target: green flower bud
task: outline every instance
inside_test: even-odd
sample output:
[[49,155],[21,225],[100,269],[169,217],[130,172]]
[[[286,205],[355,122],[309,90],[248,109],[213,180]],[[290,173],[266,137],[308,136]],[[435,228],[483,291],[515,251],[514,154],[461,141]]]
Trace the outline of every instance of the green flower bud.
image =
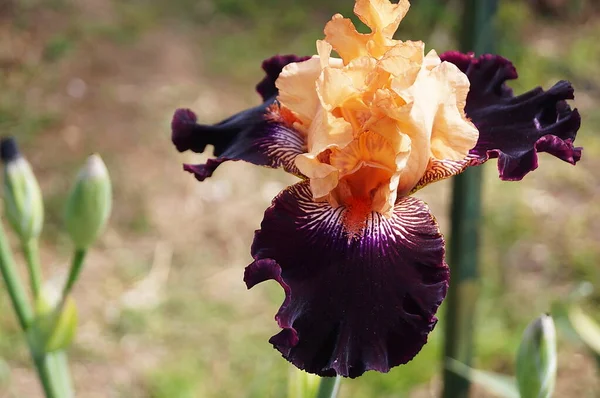
[[10,224],[23,243],[29,242],[30,240],[38,237],[42,229],[44,214],[43,201],[40,188],[29,163],[19,152],[13,137],[0,140],[0,157],[4,165],[3,195],[4,199],[4,212]]
[[97,238],[105,225],[111,211],[112,199],[112,192],[110,179],[105,165],[99,155],[95,154],[88,158],[87,162],[80,172],[68,198],[65,215],[66,227],[71,238],[77,249],[86,250]]
[[555,384],[557,365],[556,340],[556,333],[554,323],[552,317],[548,315],[543,315],[530,323],[524,333],[517,353],[516,372],[517,380],[521,398],[546,398],[551,397]]

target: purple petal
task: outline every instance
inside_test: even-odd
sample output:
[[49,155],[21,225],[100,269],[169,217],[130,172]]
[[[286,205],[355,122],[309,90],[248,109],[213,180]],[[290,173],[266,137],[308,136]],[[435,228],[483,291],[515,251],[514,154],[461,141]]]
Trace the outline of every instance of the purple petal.
[[257,84],[256,89],[263,99],[264,102],[277,95],[278,91],[275,85],[275,82],[284,67],[290,63],[301,62],[310,58],[310,56],[282,55],[277,55],[263,61],[262,68],[266,74],[262,81]]
[[477,143],[470,153],[480,164],[491,158],[498,158],[499,177],[504,180],[519,180],[538,167],[538,152],[546,152],[574,165],[580,158],[582,148],[574,147],[573,143],[580,125],[580,116],[577,110],[571,110],[566,100],[574,98],[574,90],[569,82],[561,81],[545,92],[539,87],[519,96],[514,96],[506,81],[517,78],[517,73],[513,65],[507,60],[499,56],[486,54],[476,58],[470,53],[448,52],[441,55],[442,60],[454,63],[468,76],[471,86],[468,96],[465,110],[467,115],[479,129],[480,135]]
[[203,152],[208,144],[214,146],[215,159],[210,159],[204,164],[191,165],[185,163],[184,170],[194,173],[197,179],[201,181],[211,176],[217,167],[225,161],[234,160],[243,160],[253,164],[276,168],[283,167],[286,171],[301,176],[295,165],[294,160],[297,155],[306,151],[304,137],[298,132],[280,120],[273,120],[269,115],[270,110],[264,105],[241,112],[215,125],[201,125],[196,123],[197,117],[190,109],[179,109],[175,112],[172,123],[172,140],[179,151],[191,150],[198,153]]
[[305,152],[305,141],[303,136],[292,128],[287,115],[280,114],[275,99],[278,93],[275,82],[285,65],[294,62],[300,62],[310,58],[291,55],[277,55],[263,62],[262,67],[266,74],[265,78],[257,85],[257,90],[264,100],[262,104],[238,113],[214,125],[197,124],[197,117],[194,112],[188,109],[177,109],[171,123],[173,143],[179,152],[190,150],[197,153],[203,153],[207,145],[213,145],[216,159],[209,159],[206,164],[184,165],[184,170],[194,173],[197,179],[201,181],[211,176],[220,164],[229,160],[242,160],[255,164],[275,168],[281,167],[293,174],[300,175],[293,162],[297,155]]
[[354,217],[349,208],[333,208],[326,202],[314,202],[308,182],[301,182],[281,192],[266,212],[261,227],[256,233],[252,249],[254,262],[246,268],[244,280],[249,288],[268,279],[274,279],[283,287],[286,297],[275,318],[283,330],[269,340],[288,360],[301,369],[323,376],[341,375],[355,378],[369,369],[387,373],[392,367],[408,362],[419,352],[437,321],[435,314],[447,291],[449,271],[444,261],[444,240],[426,205],[414,197],[404,197],[396,204],[393,215],[389,219],[377,213],[369,213],[360,232],[349,232],[344,223]]

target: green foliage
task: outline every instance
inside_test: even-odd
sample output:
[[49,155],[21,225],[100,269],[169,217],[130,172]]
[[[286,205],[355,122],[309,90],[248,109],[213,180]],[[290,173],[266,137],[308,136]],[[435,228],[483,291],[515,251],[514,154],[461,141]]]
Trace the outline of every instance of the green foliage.
[[53,294],[42,288],[42,293],[38,298],[35,311],[36,315],[31,326],[27,332],[27,337],[37,356],[58,351],[68,348],[76,335],[78,318],[77,309],[75,301],[70,297],[65,301],[64,305],[57,306],[56,298],[48,297]]
[[473,383],[481,386],[486,390],[495,395],[505,398],[520,398],[519,392],[516,386],[516,381],[514,377],[512,377],[497,373],[474,369],[469,367],[458,361],[449,358],[447,364],[446,363],[447,368],[464,378],[469,380]]
[[44,60],[48,62],[55,62],[68,55],[69,52],[73,50],[75,43],[71,38],[64,34],[57,34],[48,40],[45,46],[43,56]]
[[177,365],[174,365],[163,371],[158,371],[148,377],[149,383],[148,389],[149,391],[149,397],[156,398],[169,398],[173,397],[184,398],[193,398],[199,396],[198,393],[203,376],[193,361],[189,362],[185,361]]
[[319,387],[319,377],[315,375],[307,373],[292,366],[289,366],[289,372],[288,385],[287,398],[315,398]]

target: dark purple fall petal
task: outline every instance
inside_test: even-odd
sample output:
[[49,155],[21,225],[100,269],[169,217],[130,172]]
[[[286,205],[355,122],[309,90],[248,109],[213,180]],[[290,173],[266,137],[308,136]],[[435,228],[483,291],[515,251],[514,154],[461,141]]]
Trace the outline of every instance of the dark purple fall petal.
[[231,160],[243,160],[253,164],[276,168],[282,167],[292,174],[301,175],[295,166],[294,160],[297,155],[305,152],[305,144],[303,136],[295,130],[281,123],[269,120],[265,116],[265,111],[258,106],[240,113],[220,123],[213,125],[201,125],[196,123],[196,115],[189,109],[180,109],[175,112],[172,124],[173,133],[172,138],[175,145],[179,151],[191,150],[198,153],[203,152],[208,144],[214,145],[215,159],[210,159],[204,164],[191,165],[186,163],[183,168],[189,172],[194,173],[199,182],[211,176],[215,170],[221,163]]
[[459,67],[469,78],[471,85],[465,109],[467,115],[479,130],[480,136],[476,145],[469,154],[479,159],[475,162],[480,164],[491,158],[498,158],[498,168],[501,180],[520,180],[529,172],[538,168],[538,152],[547,152],[573,165],[580,159],[582,148],[574,147],[573,143],[580,125],[580,115],[576,109],[572,110],[565,100],[574,99],[574,90],[569,82],[561,81],[546,91],[538,87],[526,93],[515,97],[505,81],[517,78],[517,73],[513,65],[507,60],[499,56],[486,54],[476,58],[471,54],[465,54],[457,52],[447,52],[441,55],[441,59],[452,63]]
[[282,167],[288,172],[299,175],[299,171],[295,167],[294,160],[297,155],[305,152],[304,137],[293,129],[268,117],[270,106],[274,104],[278,93],[275,82],[284,66],[292,62],[300,62],[310,58],[291,55],[280,56],[278,55],[264,61],[262,67],[266,74],[265,78],[257,85],[257,90],[265,102],[257,106],[238,113],[214,125],[205,125],[197,123],[197,118],[193,111],[186,109],[177,109],[172,120],[172,142],[180,152],[190,150],[197,153],[203,153],[207,145],[213,145],[216,159],[210,159],[204,164],[184,164],[184,170],[194,173],[199,182],[211,176],[219,165],[228,160],[242,160],[255,164],[275,168]]
[[260,229],[256,232],[251,254],[255,261],[246,268],[244,279],[249,288],[265,280],[274,279],[283,287],[286,297],[275,318],[283,330],[269,340],[289,361],[301,369],[323,376],[340,375],[355,378],[369,370],[387,372],[393,367],[410,361],[421,349],[437,321],[435,314],[447,291],[449,271],[444,261],[444,240],[426,205],[414,197],[404,197],[395,206],[393,217],[388,219],[377,213],[370,213],[362,233],[347,233],[343,222],[349,210],[343,207],[334,209],[326,202],[314,202],[308,182],[301,182],[281,192],[266,212]]
[[263,101],[267,101],[278,94],[278,91],[275,85],[275,82],[284,67],[290,63],[301,62],[310,58],[310,56],[282,55],[276,55],[263,61],[262,68],[266,74],[264,78],[257,84],[256,89],[263,99]]

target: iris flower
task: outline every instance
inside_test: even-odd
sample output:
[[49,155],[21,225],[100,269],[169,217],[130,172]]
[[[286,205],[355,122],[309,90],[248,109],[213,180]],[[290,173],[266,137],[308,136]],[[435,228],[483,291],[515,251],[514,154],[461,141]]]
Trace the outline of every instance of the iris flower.
[[[183,166],[200,181],[210,177],[222,162],[242,160],[257,165],[282,169],[299,177],[299,182],[278,194],[265,212],[261,227],[255,234],[251,252],[254,261],[245,269],[244,280],[249,288],[270,278],[280,283],[286,297],[275,317],[281,330],[269,340],[285,358],[299,368],[319,375],[356,377],[368,370],[385,372],[410,360],[420,351],[437,321],[435,314],[448,289],[449,269],[444,259],[444,239],[426,204],[412,195],[426,185],[457,174],[496,157],[501,180],[519,180],[538,166],[538,152],[546,152],[574,165],[580,158],[582,149],[572,146],[581,118],[565,101],[574,97],[571,83],[562,80],[546,91],[539,87],[515,97],[505,82],[518,76],[511,62],[497,55],[476,56],[452,51],[439,55],[433,50],[425,54],[423,41],[399,41],[392,38],[409,7],[407,0],[395,4],[385,0],[356,0],[354,12],[372,30],[369,34],[358,33],[351,20],[335,14],[324,28],[325,38],[316,42],[317,54],[311,57],[277,56],[262,62],[266,76],[256,87],[264,103],[234,115],[214,125],[199,124],[191,109],[177,109],[172,122],[172,140],[178,150],[202,153],[210,143],[214,148],[214,158],[203,164]],[[333,49],[340,58],[330,55]]]

